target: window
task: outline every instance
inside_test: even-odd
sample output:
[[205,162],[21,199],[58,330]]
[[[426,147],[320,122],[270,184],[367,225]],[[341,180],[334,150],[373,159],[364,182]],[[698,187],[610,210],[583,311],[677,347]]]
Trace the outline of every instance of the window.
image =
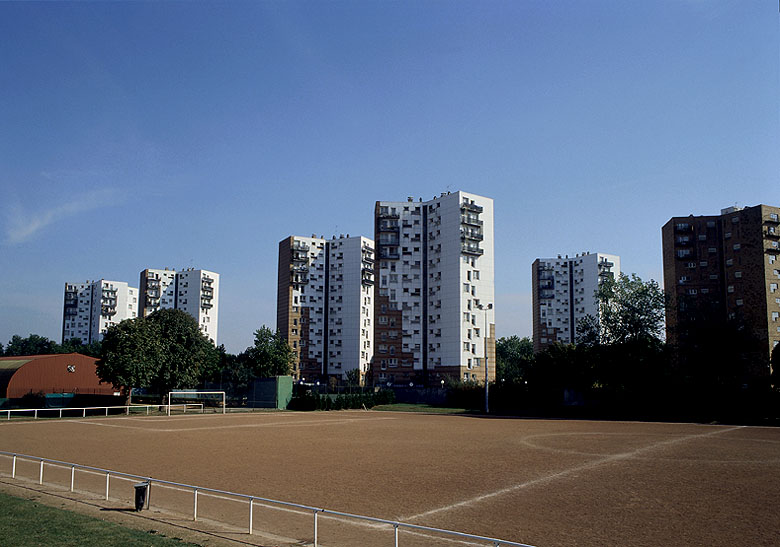
[[743,300],[741,299],[737,299],[736,301],[736,305],[738,306],[742,306],[743,304]]
[[729,285],[727,288],[727,292],[729,293],[733,293],[734,291],[734,287],[733,285]]
[[734,277],[736,278],[740,278],[742,277],[742,273],[741,271],[737,271],[734,273]]
[[469,283],[464,283],[463,286],[463,292],[465,293],[469,293],[470,289]]
[[726,260],[726,266],[732,266],[733,264],[733,259],[730,258]]
[[738,243],[733,245],[733,250],[739,250],[741,247],[742,246]]

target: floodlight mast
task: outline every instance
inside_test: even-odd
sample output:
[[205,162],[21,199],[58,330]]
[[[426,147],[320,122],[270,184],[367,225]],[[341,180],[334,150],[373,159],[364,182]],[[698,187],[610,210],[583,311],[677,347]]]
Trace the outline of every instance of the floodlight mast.
[[483,311],[484,321],[484,328],[483,332],[484,348],[485,370],[485,413],[489,414],[489,381],[488,364],[489,360],[488,353],[488,339],[489,335],[488,328],[488,311],[493,308],[493,303],[487,303],[486,305],[478,304],[477,308]]

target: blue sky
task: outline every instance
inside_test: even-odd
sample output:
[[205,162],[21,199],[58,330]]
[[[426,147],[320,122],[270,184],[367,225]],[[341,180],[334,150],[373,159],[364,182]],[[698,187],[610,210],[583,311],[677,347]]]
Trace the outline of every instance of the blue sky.
[[243,351],[260,325],[275,325],[277,244],[289,234],[371,234],[374,201],[435,196],[459,189],[495,198],[496,314],[498,336],[531,335],[531,262],[537,257],[589,250],[621,255],[623,270],[662,281],[660,228],[672,215],[715,214],[728,205],[780,204],[780,17],[776,0],[516,1],[7,3],[0,3],[0,340],[32,333],[60,339],[64,282],[103,278],[138,284],[138,273],[146,267],[203,268],[221,273],[220,338],[230,352]]

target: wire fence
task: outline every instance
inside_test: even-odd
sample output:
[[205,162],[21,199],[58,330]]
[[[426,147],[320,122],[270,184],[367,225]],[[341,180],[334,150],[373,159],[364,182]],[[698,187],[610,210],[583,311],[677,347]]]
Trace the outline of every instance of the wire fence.
[[[310,530],[313,534],[313,547],[320,547],[320,517],[327,517],[353,523],[372,525],[389,536],[386,545],[400,546],[399,531],[404,530],[427,538],[442,537],[473,545],[489,545],[493,547],[533,547],[527,544],[490,537],[372,517],[262,497],[181,483],[40,457],[4,451],[0,451],[0,455],[11,459],[11,479],[21,480],[20,467],[26,465],[24,479],[30,480],[29,473],[37,473],[37,483],[43,486],[46,469],[49,474],[55,473],[59,476],[46,484],[68,485],[69,491],[95,494],[99,484],[99,494],[107,501],[111,499],[112,486],[118,480],[146,483],[145,509],[152,507],[153,500],[156,508],[180,514],[181,499],[174,510],[168,505],[162,507],[161,489],[170,489],[190,496],[191,511],[188,516],[195,522],[200,519],[199,504],[205,496],[226,501],[237,501],[245,505],[245,524],[242,528],[250,535],[254,533],[255,509],[262,507],[286,508],[303,515],[311,515]],[[77,471],[86,474],[80,489],[76,488]],[[114,487],[114,499],[125,500],[128,496],[116,496],[118,490]],[[236,515],[235,511],[231,511],[232,517]]]

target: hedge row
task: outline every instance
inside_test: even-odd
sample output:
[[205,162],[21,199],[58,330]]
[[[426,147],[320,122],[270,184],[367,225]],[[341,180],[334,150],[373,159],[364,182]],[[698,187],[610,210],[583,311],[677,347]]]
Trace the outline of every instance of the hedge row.
[[326,394],[321,395],[309,391],[298,397],[293,397],[288,406],[289,410],[301,410],[305,411],[318,410],[333,410],[371,408],[377,405],[390,404],[395,401],[395,396],[393,391],[389,390],[381,390],[377,392],[349,394],[330,395]]

